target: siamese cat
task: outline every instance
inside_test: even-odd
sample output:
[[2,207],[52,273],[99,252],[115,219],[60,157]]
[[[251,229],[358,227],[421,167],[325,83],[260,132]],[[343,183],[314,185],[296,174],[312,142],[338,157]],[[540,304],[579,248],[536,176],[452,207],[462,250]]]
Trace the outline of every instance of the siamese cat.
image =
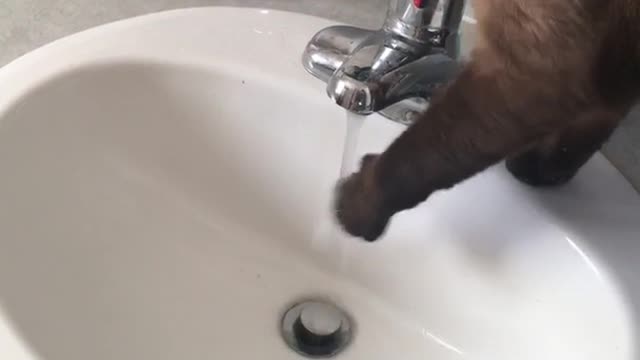
[[337,220],[349,234],[371,241],[380,238],[394,213],[415,207],[436,191],[449,188],[505,159],[508,170],[519,180],[533,186],[553,186],[567,183],[607,139],[640,96],[640,0],[475,0],[474,7],[478,21],[479,39],[469,61],[453,81],[441,89],[426,112],[382,153],[364,156],[358,172],[340,182],[336,188],[335,211]]

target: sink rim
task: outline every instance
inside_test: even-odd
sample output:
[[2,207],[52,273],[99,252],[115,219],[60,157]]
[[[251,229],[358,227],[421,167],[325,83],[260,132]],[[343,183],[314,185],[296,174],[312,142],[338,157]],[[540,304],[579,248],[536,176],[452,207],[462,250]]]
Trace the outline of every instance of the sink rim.
[[[114,36],[117,31],[128,31],[139,26],[145,26],[147,19],[154,23],[173,16],[182,16],[194,12],[213,11],[218,12],[222,9],[233,11],[261,12],[265,9],[238,8],[232,7],[211,7],[207,8],[194,8],[173,10],[131,18],[93,28],[58,40],[34,51],[14,61],[0,69],[0,119],[5,111],[11,108],[15,102],[52,77],[56,77],[67,71],[73,71],[89,62],[109,62],[119,58],[127,58],[127,54],[119,53],[120,45],[113,43],[105,48],[95,44],[96,49],[102,47],[97,53],[95,49],[86,49],[86,43],[95,38]],[[292,74],[288,72],[288,77],[293,77],[302,87],[304,91],[315,92],[320,99],[323,95],[324,85],[307,76],[300,65],[300,70]],[[283,11],[267,10],[272,13],[279,13],[303,19],[315,18],[315,25],[322,26],[335,24],[327,20],[311,16]],[[194,53],[180,60],[205,65],[212,59],[199,57],[202,55]],[[596,160],[601,166],[608,166],[607,171],[615,171],[611,165],[598,154]],[[51,59],[64,53],[63,57],[78,56],[70,63],[59,58]],[[632,196],[638,196],[628,183],[628,190],[634,191]],[[154,58],[163,51],[156,54],[150,54],[149,58]],[[3,89],[4,84],[12,84],[12,78],[14,84]],[[139,55],[144,55],[145,51],[140,50]],[[109,50],[116,50],[112,54]]]

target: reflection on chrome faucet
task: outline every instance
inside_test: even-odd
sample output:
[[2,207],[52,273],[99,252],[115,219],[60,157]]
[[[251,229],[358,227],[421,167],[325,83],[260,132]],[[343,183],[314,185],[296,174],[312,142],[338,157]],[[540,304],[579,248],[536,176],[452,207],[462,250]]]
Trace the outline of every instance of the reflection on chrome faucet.
[[303,57],[303,64],[310,73],[327,83],[327,94],[339,105],[352,112],[364,115],[379,112],[392,120],[407,124],[412,122],[418,113],[424,111],[435,89],[455,76],[459,51],[459,28],[464,12],[465,0],[391,0],[387,18],[381,30],[373,31],[346,26],[332,26],[317,33],[306,47]]

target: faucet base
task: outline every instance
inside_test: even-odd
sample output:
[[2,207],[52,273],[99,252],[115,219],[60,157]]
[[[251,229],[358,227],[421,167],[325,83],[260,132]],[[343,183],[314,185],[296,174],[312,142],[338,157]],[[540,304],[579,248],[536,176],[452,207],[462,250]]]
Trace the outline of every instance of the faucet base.
[[422,113],[426,111],[429,105],[429,101],[427,99],[419,98],[412,98],[393,104],[379,112],[379,114],[392,121],[408,126],[414,123]]

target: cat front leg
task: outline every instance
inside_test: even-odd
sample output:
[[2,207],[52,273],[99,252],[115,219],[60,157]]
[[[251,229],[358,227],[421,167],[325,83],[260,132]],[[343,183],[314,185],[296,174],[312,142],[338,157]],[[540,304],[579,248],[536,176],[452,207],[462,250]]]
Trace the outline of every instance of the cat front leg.
[[601,108],[594,108],[586,111],[582,114],[566,128],[543,139],[521,153],[507,159],[506,164],[508,170],[519,180],[529,185],[542,187],[563,185],[571,180],[578,172],[581,167],[598,151],[613,132],[622,118],[623,114]]
[[[433,192],[451,187],[550,134],[556,133],[565,123],[557,123],[558,118],[575,117],[577,109],[583,105],[579,100],[568,97],[572,95],[560,84],[549,84],[556,80],[552,75],[530,73],[534,78],[513,75],[497,66],[484,66],[482,58],[475,58],[459,75],[433,102],[425,114],[402,134],[382,154],[369,156],[363,161],[361,170],[339,183],[336,193],[335,212],[339,223],[351,235],[373,241],[381,237],[394,213],[414,207],[427,199]],[[566,98],[560,106],[557,98],[561,95]]]

